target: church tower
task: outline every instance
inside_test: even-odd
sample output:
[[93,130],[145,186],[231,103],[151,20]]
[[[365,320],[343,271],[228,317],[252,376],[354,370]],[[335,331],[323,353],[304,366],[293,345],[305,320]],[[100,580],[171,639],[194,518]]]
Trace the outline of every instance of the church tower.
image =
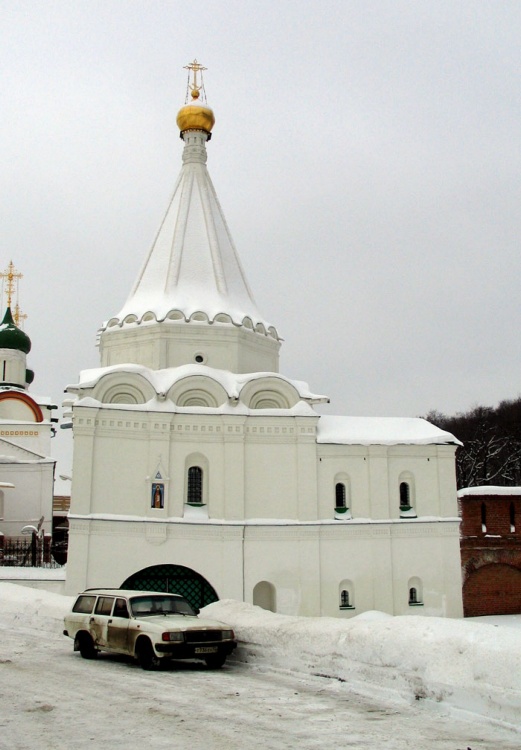
[[183,165],[165,216],[132,290],[123,308],[102,327],[100,345],[102,366],[129,363],[141,364],[155,370],[195,363],[236,373],[263,371],[277,372],[280,341],[276,329],[263,318],[257,308],[206,166],[207,158],[206,144],[210,140],[215,120],[212,110],[200,101],[204,92],[202,81],[203,66],[195,61],[188,66],[191,101],[179,110],[177,121],[184,147],[182,158]]
[[[7,306],[0,328],[0,388],[11,387],[26,389],[34,377],[34,373],[26,368],[26,358],[31,349],[31,341],[25,332],[18,326],[13,317],[12,308],[14,284],[21,276],[11,261],[5,272],[0,275],[6,280]],[[19,317],[18,303],[15,309],[15,313]]]

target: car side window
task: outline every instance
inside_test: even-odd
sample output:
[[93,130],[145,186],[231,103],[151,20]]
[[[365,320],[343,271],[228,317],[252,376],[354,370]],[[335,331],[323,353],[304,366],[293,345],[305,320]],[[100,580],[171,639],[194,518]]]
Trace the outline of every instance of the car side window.
[[114,597],[99,596],[95,610],[95,614],[106,615],[110,615],[112,610],[112,606],[114,601]]
[[114,617],[119,617],[128,619],[129,615],[127,605],[125,599],[117,598],[115,602],[113,614]]
[[79,596],[74,605],[72,611],[76,613],[91,614],[96,600],[96,596],[88,595]]

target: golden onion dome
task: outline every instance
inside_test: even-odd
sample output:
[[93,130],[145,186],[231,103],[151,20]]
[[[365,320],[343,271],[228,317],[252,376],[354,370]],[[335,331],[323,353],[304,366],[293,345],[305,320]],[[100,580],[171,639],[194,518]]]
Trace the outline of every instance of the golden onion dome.
[[177,124],[181,133],[187,130],[202,130],[210,134],[215,122],[215,118],[213,112],[210,108],[197,103],[199,92],[198,90],[192,90],[191,94],[193,99],[192,103],[184,106],[179,111],[177,117]]

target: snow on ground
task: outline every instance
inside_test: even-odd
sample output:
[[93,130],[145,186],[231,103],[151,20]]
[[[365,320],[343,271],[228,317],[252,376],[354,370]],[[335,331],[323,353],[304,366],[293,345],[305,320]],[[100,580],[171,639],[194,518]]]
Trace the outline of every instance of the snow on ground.
[[205,607],[205,614],[230,624],[244,643],[241,650],[245,659],[312,674],[319,674],[347,682],[361,691],[369,689],[372,695],[395,693],[418,700],[428,699],[516,725],[521,729],[521,634],[518,629],[497,627],[498,618],[491,624],[469,620],[414,616],[393,617],[379,613],[367,613],[351,619],[291,617],[270,613],[252,605],[226,600]]
[[203,614],[232,624],[241,645],[220,672],[212,672],[197,663],[180,663],[157,673],[145,673],[128,658],[104,654],[95,662],[84,661],[72,649],[72,641],[61,635],[63,615],[70,609],[72,598],[8,583],[0,583],[0,748],[64,750],[109,746],[114,749],[169,748],[199,750],[243,750],[257,744],[273,750],[320,748],[371,748],[430,750],[518,750],[521,745],[521,617],[494,618],[492,624],[477,619],[461,621],[422,617],[395,617],[369,612],[349,620],[287,617],[234,601],[220,601],[206,607]]

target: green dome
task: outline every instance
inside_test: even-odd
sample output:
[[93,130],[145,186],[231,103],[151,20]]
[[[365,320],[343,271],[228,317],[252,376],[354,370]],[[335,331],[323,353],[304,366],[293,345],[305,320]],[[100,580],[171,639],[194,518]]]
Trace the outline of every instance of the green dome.
[[8,306],[3,320],[0,326],[0,349],[12,349],[24,352],[27,355],[31,349],[31,342],[28,336],[19,328],[15,325],[10,308]]

